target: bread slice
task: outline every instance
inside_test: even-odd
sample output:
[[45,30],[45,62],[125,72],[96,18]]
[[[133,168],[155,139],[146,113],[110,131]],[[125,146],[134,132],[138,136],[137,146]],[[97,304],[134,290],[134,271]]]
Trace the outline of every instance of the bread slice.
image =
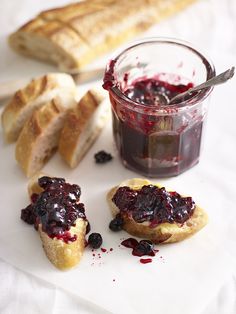
[[93,143],[97,138],[100,133],[106,122],[108,117],[109,107],[108,103],[105,101],[103,95],[97,90],[93,89],[88,91],[82,98],[75,107],[70,110],[67,116],[61,135],[59,143],[59,152],[68,165],[72,168],[76,167]]
[[[61,270],[67,270],[71,268],[76,266],[80,261],[84,251],[85,244],[85,240],[87,221],[83,219],[79,218],[76,221],[76,225],[71,227],[69,231],[72,235],[76,235],[77,239],[72,242],[66,243],[62,240],[58,240],[57,238],[51,238],[42,230],[42,226],[43,225],[39,224],[38,229],[39,234],[42,241],[43,247],[47,257],[51,262],[54,266]],[[38,172],[34,177],[29,180],[28,188],[29,198],[34,193],[40,194],[43,190],[38,184],[38,179],[46,174]]]
[[62,130],[68,109],[75,105],[74,97],[64,97],[63,102],[61,98],[54,98],[39,109],[35,111],[29,120],[27,120],[21,132],[16,144],[15,156],[17,161],[23,170],[27,177],[30,177],[42,168],[46,162],[53,154],[58,146],[59,139],[61,130]]
[[61,270],[67,270],[71,268],[76,266],[80,261],[83,254],[85,243],[85,238],[87,222],[80,218],[76,220],[76,226],[70,228],[69,232],[73,235],[77,235],[77,239],[74,241],[66,244],[63,240],[59,240],[55,238],[51,238],[42,230],[42,226],[40,223],[38,231],[40,235],[42,242],[44,250],[48,258],[54,266]]
[[[123,229],[131,235],[150,240],[154,243],[169,243],[178,242],[183,240],[191,236],[197,232],[201,229],[206,225],[208,221],[208,217],[205,211],[197,205],[193,214],[184,224],[174,223],[173,224],[167,223],[162,223],[153,228],[149,227],[149,222],[138,223],[131,217],[125,216]],[[139,178],[135,179],[128,180],[121,183],[120,185],[113,188],[108,192],[107,196],[107,200],[112,213],[114,217],[120,212],[118,208],[114,203],[112,199],[116,192],[119,187],[123,186],[127,186],[133,189],[138,190],[144,185],[154,184],[149,181]],[[155,186],[162,187],[157,185]]]
[[10,143],[16,141],[22,129],[24,124],[30,117],[35,110],[38,109],[47,102],[57,96],[60,97],[64,97],[64,94],[68,94],[72,97],[75,96],[76,90],[76,86],[71,76],[67,74],[59,73],[51,73],[32,80],[24,89],[18,90],[10,101],[6,106],[2,114],[2,123],[5,140]]
[[28,194],[31,201],[31,198],[32,194],[41,194],[39,193],[43,192],[43,188],[41,188],[38,184],[38,179],[44,176],[49,176],[46,173],[42,172],[38,171],[40,172],[36,172],[30,179],[28,183],[28,188],[27,186]]
[[35,18],[24,25],[9,37],[9,45],[16,51],[24,55],[55,64],[62,70],[70,73],[77,72],[83,66],[94,60],[99,56],[118,46],[122,43],[133,38],[154,24],[171,15],[179,11],[196,0],[134,0],[130,1],[124,0],[88,0],[77,3],[73,3],[60,8],[56,8],[42,12]]

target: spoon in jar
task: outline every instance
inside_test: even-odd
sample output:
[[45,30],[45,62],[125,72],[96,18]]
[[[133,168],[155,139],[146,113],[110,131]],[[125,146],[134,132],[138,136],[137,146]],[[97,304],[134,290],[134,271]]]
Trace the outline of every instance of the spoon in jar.
[[181,101],[186,100],[187,100],[189,96],[191,96],[194,92],[198,92],[204,89],[214,86],[224,83],[230,79],[234,76],[235,68],[234,66],[226,71],[212,78],[201,84],[189,89],[186,91],[177,95],[170,99],[165,95],[162,94],[158,95],[159,101],[164,105],[173,105]]

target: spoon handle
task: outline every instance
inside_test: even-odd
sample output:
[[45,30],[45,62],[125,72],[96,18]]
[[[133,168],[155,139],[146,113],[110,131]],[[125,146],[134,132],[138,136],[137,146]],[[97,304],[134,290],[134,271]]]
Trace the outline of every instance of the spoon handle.
[[235,69],[235,67],[232,67],[224,72],[195,87],[188,89],[187,91],[177,95],[178,96],[173,97],[169,102],[169,104],[172,104],[177,101],[175,100],[180,100],[184,98],[186,97],[184,96],[190,95],[194,92],[201,90],[206,88],[224,83],[233,77]]

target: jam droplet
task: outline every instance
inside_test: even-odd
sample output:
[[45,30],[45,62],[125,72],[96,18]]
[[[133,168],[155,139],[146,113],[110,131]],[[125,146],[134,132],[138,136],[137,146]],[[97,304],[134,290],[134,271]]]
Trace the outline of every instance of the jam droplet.
[[140,261],[140,263],[145,264],[153,262],[152,261],[152,259],[150,258],[141,258]]

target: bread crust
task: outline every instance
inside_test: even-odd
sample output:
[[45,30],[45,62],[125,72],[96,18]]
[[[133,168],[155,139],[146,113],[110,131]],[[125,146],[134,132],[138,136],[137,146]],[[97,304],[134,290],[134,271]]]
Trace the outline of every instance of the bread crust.
[[62,157],[71,168],[75,168],[79,163],[93,143],[99,135],[107,120],[108,116],[108,105],[103,103],[104,99],[103,95],[96,90],[92,89],[87,92],[78,103],[75,107],[69,110],[63,129],[61,133],[59,144],[59,152]]
[[[53,154],[56,150],[58,145],[60,132],[63,126],[64,125],[55,126],[54,130],[51,130],[54,125],[56,125],[57,121],[61,120],[60,125],[65,119],[66,113],[70,107],[65,105],[60,98],[55,98],[34,112],[30,119],[26,121],[18,139],[16,145],[15,156],[17,161],[28,178],[41,169],[46,162]],[[72,98],[69,103],[74,105],[74,101]],[[41,145],[43,141],[45,145]]]
[[5,140],[9,143],[16,141],[22,129],[24,124],[30,117],[34,111],[34,110],[38,109],[46,103],[44,102],[50,101],[54,97],[58,95],[62,94],[63,90],[66,93],[71,93],[71,95],[75,96],[76,90],[76,86],[71,76],[67,74],[59,73],[50,73],[43,76],[32,80],[26,87],[22,89],[17,91],[9,102],[4,109],[1,117],[3,129]]
[[[160,243],[172,243],[181,241],[193,235],[201,229],[206,225],[208,221],[208,217],[205,211],[197,205],[192,216],[184,224],[174,223],[172,224],[168,223],[164,223],[160,224],[154,228],[151,228],[147,222],[142,223],[138,223],[131,217],[126,216],[122,216],[124,219],[124,224],[123,229],[132,235],[142,238],[148,239],[157,244]],[[128,180],[120,185],[113,188],[109,191],[107,195],[107,199],[111,212],[114,218],[120,211],[119,210],[112,200],[113,197],[119,187],[125,185],[130,187],[134,189],[140,189],[144,185],[151,184],[151,182],[147,180],[139,179],[131,179],[130,181]]]
[[[80,218],[76,219],[76,225],[71,227],[69,231],[73,237],[74,234],[77,236],[77,240],[66,244],[63,240],[59,240],[55,238],[51,238],[42,230],[42,226],[43,225],[39,224],[38,229],[39,234],[42,242],[45,253],[48,258],[54,266],[61,270],[67,270],[71,268],[76,266],[80,261],[84,251],[85,243],[85,237],[86,233],[87,221]],[[29,180],[28,187],[28,192],[30,200],[33,193],[39,194],[44,191],[38,184],[38,179],[44,176],[49,176],[42,172],[38,172]]]
[[85,238],[87,222],[80,218],[76,220],[76,227],[71,227],[69,231],[72,235],[76,235],[77,239],[74,241],[66,244],[63,240],[59,240],[55,238],[51,238],[42,230],[42,226],[40,224],[38,230],[43,246],[46,255],[51,262],[54,266],[61,270],[67,270],[76,266],[80,261],[83,254],[85,243]]
[[149,28],[152,25],[172,14],[179,11],[196,0],[137,0],[133,1],[119,0],[89,0],[78,3],[70,4],[66,6],[45,11],[41,13],[34,19],[23,26],[9,37],[9,44],[13,49],[22,54],[56,64],[63,70],[70,72],[75,72],[101,55],[107,52]]

